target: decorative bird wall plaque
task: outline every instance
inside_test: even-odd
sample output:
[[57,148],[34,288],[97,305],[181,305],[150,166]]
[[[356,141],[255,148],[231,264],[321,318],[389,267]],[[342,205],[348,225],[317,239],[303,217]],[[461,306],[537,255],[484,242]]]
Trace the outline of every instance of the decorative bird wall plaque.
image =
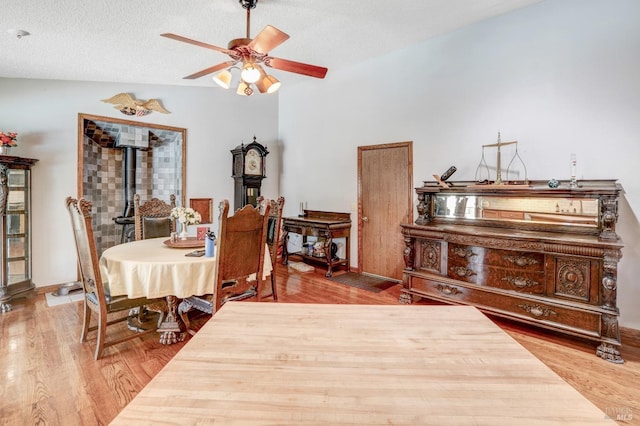
[[152,110],[166,114],[170,113],[161,104],[159,100],[155,99],[150,99],[146,101],[136,99],[128,93],[120,93],[111,97],[112,98],[101,100],[104,102],[114,104],[114,108],[119,110],[126,115],[132,115],[143,116],[149,114]]

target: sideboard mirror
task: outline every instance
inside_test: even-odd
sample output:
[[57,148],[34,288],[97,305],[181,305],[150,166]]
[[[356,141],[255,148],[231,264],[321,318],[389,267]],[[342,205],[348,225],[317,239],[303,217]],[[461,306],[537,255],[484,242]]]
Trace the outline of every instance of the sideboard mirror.
[[434,201],[434,217],[447,218],[461,218],[473,220],[492,220],[522,222],[545,224],[560,224],[573,226],[597,228],[599,212],[599,200],[592,198],[572,198],[562,197],[558,198],[544,197],[516,197],[492,195],[437,194]]
[[516,229],[597,235],[603,240],[617,240],[615,228],[617,220],[617,199],[623,188],[613,180],[584,180],[576,187],[571,186],[570,182],[561,182],[557,188],[550,188],[545,181],[531,181],[530,185],[519,185],[485,186],[472,182],[453,182],[450,187],[444,188],[433,182],[424,182],[424,186],[416,189],[418,196],[418,218],[415,224],[424,225],[429,223],[454,224],[501,227]]

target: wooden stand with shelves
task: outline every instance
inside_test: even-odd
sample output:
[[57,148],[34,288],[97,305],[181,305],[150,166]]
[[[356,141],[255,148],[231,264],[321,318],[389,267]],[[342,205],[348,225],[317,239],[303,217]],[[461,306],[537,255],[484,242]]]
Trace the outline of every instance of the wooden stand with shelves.
[[[308,210],[304,210],[304,216],[296,217],[287,217],[282,219],[284,235],[283,256],[283,265],[288,264],[288,260],[291,255],[301,258],[304,262],[319,263],[327,266],[327,270],[326,276],[331,278],[334,267],[344,266],[348,272],[350,268],[349,253],[350,255],[350,235],[351,221],[349,213],[343,213]],[[324,257],[317,257],[299,252],[295,253],[288,253],[287,244],[289,233],[300,234],[303,238],[303,245],[306,241],[308,236],[318,237],[318,241],[325,241]],[[334,239],[345,238],[345,259],[340,259],[332,258],[331,253],[331,245]]]

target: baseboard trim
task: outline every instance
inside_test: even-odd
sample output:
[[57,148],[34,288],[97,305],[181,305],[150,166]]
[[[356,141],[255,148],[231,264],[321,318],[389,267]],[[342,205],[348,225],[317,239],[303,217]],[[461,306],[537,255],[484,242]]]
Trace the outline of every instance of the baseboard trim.
[[620,327],[620,332],[622,345],[628,345],[640,348],[640,330],[626,327]]
[[76,282],[71,282],[69,283],[64,283],[45,286],[39,287],[37,287],[33,290],[38,294],[42,294],[54,292],[57,290],[63,285],[75,283]]

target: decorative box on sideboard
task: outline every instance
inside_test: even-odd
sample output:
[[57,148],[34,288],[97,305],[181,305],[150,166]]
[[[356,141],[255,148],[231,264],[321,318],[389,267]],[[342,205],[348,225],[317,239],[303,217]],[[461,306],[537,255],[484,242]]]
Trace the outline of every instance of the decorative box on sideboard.
[[561,182],[558,188],[551,188],[544,181],[534,181],[527,185],[478,185],[473,182],[452,182],[447,189],[429,181],[417,189],[419,217],[414,225],[402,224],[402,233],[405,239],[403,286],[400,303],[412,303],[414,295],[448,303],[474,305],[485,312],[598,342],[596,354],[610,362],[621,363],[618,321],[619,311],[616,300],[617,286],[617,269],[623,245],[615,230],[618,217],[618,200],[623,188],[613,180],[590,180],[573,187],[567,182]]

